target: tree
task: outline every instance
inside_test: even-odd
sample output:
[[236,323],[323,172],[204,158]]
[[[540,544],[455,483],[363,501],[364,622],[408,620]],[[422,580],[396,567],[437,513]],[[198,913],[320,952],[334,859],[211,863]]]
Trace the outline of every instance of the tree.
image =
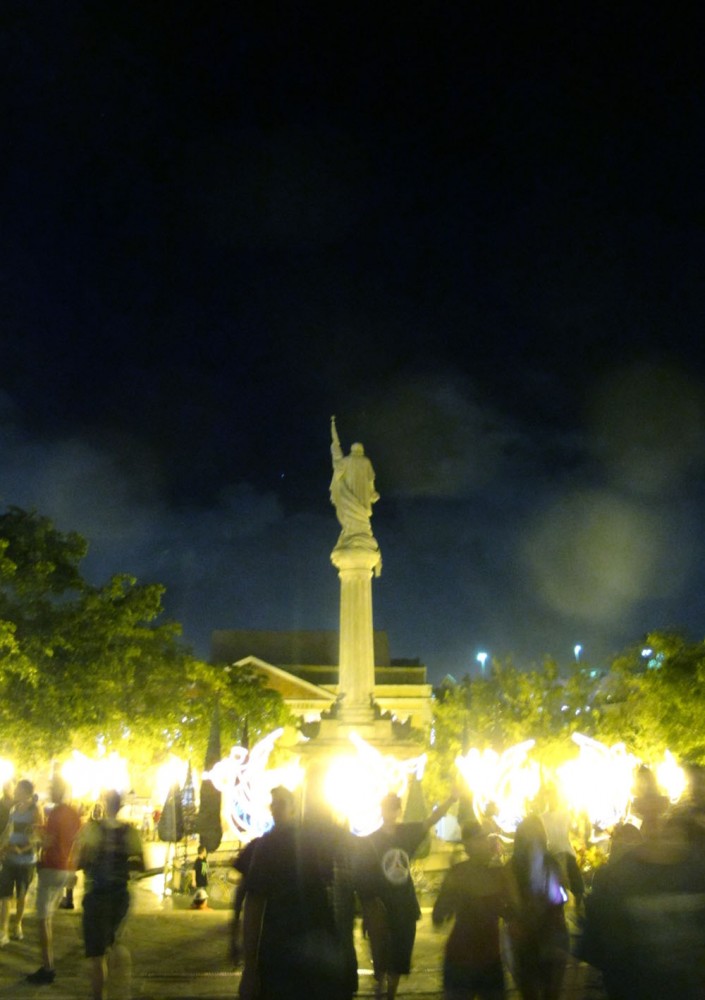
[[180,739],[188,738],[197,760],[208,756],[207,740],[217,705],[220,743],[226,755],[232,746],[249,746],[279,727],[295,724],[295,720],[278,693],[266,687],[266,680],[253,669],[220,664],[209,664],[195,660],[190,665],[191,682],[186,693],[183,718],[180,728]]
[[608,741],[622,740],[646,762],[660,757],[667,748],[680,760],[705,765],[705,643],[691,640],[676,630],[649,633],[642,642],[628,649],[614,661],[606,690],[599,730],[600,737]]
[[214,699],[220,700],[224,738],[235,742],[240,738],[243,718],[255,728],[286,716],[280,697],[273,692],[262,692],[259,685],[197,660],[181,639],[179,624],[161,621],[164,589],[160,584],[139,584],[133,576],[116,574],[101,586],[91,586],[81,574],[80,564],[87,552],[87,542],[75,532],[61,533],[47,517],[12,506],[0,516],[0,752],[26,767],[66,752],[71,747],[93,753],[98,739],[107,747],[147,760],[162,755],[167,747],[201,759],[205,752]]
[[448,776],[455,772],[455,759],[472,747],[480,749],[490,748],[500,752],[528,739],[533,739],[546,762],[565,756],[565,748],[572,732],[579,729],[589,735],[594,732],[596,717],[592,714],[593,685],[588,675],[576,668],[562,674],[554,660],[547,657],[540,669],[521,671],[509,660],[492,662],[488,676],[474,679],[467,676],[458,684],[444,686],[436,691],[433,728],[434,738],[429,753],[428,783],[433,795],[441,794],[440,789],[447,786]]

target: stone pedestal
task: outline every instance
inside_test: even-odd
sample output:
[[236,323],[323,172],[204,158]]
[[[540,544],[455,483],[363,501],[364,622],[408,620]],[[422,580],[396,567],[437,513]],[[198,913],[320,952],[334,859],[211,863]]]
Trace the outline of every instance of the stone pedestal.
[[338,571],[341,583],[339,655],[339,690],[343,696],[338,715],[340,722],[352,726],[373,725],[374,717],[373,701],[375,682],[372,606],[372,575],[379,567],[381,559],[379,549],[338,545],[331,554],[331,561]]

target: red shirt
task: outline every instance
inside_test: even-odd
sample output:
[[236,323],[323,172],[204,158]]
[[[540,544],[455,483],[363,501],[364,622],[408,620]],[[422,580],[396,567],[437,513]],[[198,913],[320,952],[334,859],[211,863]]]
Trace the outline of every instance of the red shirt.
[[45,828],[48,846],[43,849],[41,863],[41,867],[63,870],[70,870],[69,859],[72,846],[81,824],[79,814],[75,808],[65,803],[59,803],[53,807],[48,816]]

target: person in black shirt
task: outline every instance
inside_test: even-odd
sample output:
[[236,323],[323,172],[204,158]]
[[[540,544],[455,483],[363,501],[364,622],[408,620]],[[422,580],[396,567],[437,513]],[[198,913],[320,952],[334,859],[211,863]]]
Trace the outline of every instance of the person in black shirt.
[[366,884],[362,893],[364,924],[369,937],[376,983],[376,996],[395,1000],[401,974],[409,974],[416,931],[416,923],[421,914],[410,869],[410,860],[434,825],[444,816],[457,797],[454,793],[422,822],[400,823],[401,800],[397,794],[389,794],[381,801],[382,822],[379,829],[362,839],[365,853]]

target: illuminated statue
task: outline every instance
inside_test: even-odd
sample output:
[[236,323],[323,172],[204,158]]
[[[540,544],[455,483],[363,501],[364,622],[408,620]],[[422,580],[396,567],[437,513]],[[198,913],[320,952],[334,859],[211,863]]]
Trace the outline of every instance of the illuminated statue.
[[331,451],[333,467],[333,473],[330,489],[330,494],[342,532],[338,545],[371,548],[377,548],[372,532],[370,521],[372,513],[372,506],[379,498],[374,482],[375,474],[370,460],[365,456],[363,445],[358,443],[353,444],[349,456],[344,455],[337,432],[334,415],[331,419]]

